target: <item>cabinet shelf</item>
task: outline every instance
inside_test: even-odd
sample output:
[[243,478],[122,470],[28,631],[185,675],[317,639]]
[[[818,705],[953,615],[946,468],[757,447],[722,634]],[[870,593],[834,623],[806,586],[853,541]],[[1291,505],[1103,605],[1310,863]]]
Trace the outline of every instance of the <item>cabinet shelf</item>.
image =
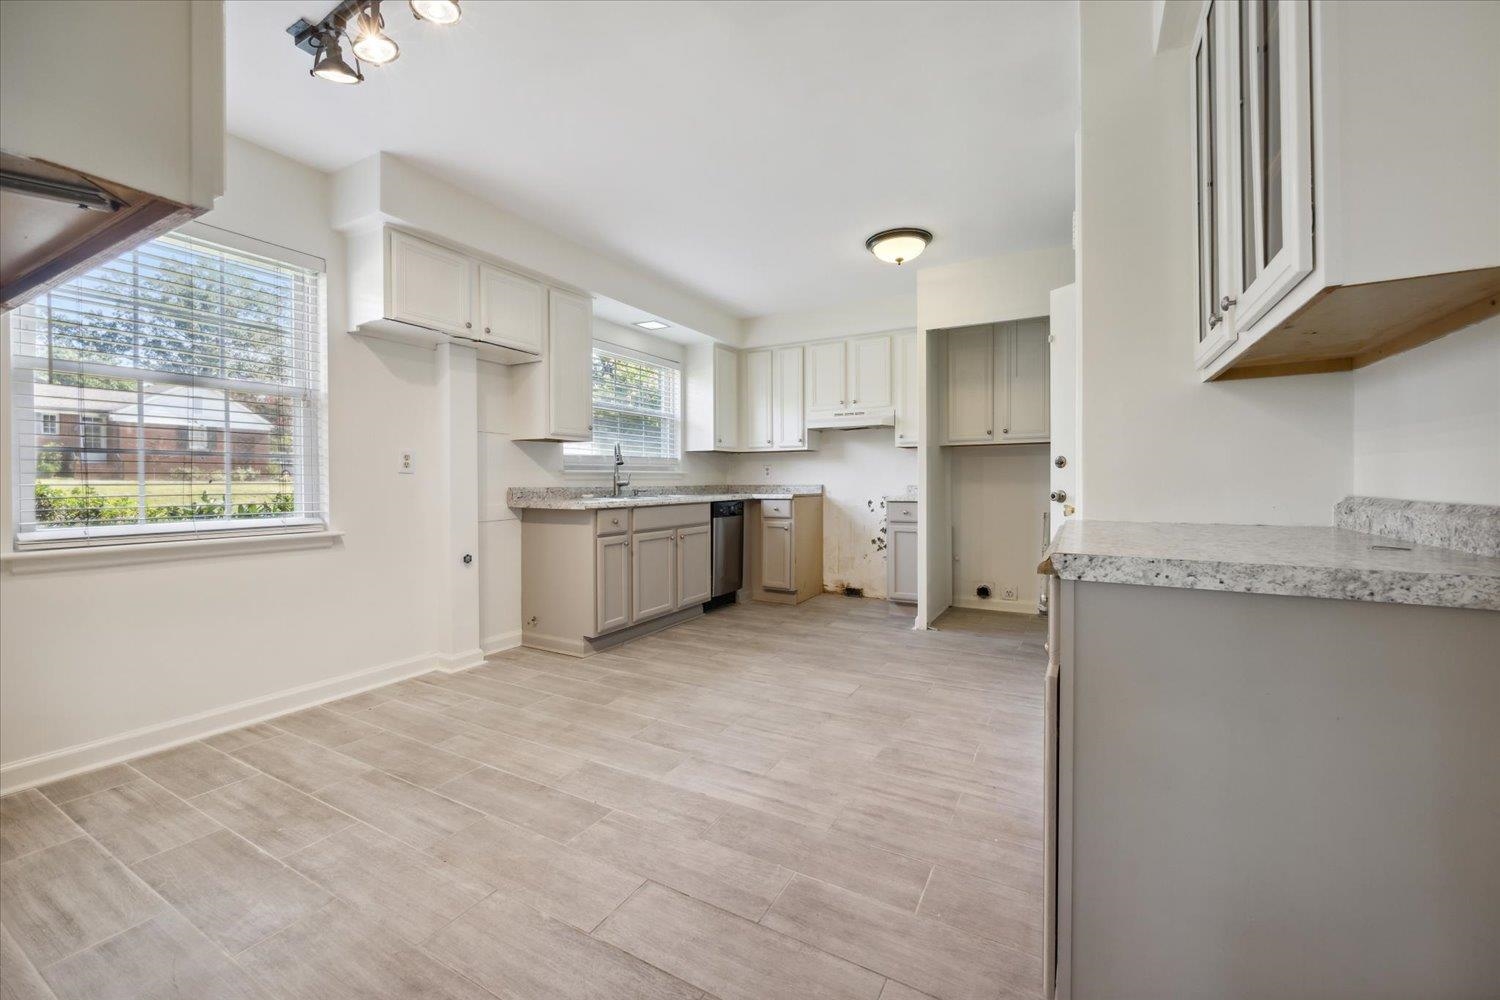
[[1214,377],[1220,380],[1268,377],[1354,370],[1413,348],[1500,313],[1500,266],[1378,282],[1327,287],[1319,291],[1307,304],[1267,332]]

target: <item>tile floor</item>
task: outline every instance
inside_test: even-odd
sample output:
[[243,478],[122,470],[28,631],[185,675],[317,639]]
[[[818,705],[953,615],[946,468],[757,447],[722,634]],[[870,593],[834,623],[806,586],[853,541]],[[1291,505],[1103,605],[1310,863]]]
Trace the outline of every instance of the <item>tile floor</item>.
[[466,674],[425,676],[0,799],[0,994],[19,998],[174,998],[622,1000],[632,998],[961,1000],[1039,996],[1041,933],[1040,779],[1044,627],[1038,619],[953,611],[931,632],[911,632],[907,615],[882,602],[822,596],[799,607],[735,606],[582,661],[530,650],[507,651]]

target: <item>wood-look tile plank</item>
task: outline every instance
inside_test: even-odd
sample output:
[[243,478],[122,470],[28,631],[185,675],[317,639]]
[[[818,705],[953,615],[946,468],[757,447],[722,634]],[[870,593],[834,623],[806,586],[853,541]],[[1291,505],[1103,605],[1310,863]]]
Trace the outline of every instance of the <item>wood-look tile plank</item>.
[[136,872],[214,942],[232,954],[242,950],[321,908],[331,898],[327,893],[226,829],[145,860],[134,866]]
[[515,707],[523,707],[548,698],[553,693],[530,688],[522,687],[470,671],[452,674],[426,674],[422,679],[424,683],[445,688],[468,696]]
[[203,742],[216,749],[226,753],[232,753],[236,750],[283,735],[282,731],[267,723],[259,723],[204,738]]
[[479,732],[458,734],[437,744],[437,748],[543,784],[553,784],[559,779],[588,762],[586,758],[493,730],[484,730]]
[[53,802],[57,804],[140,779],[142,774],[126,764],[116,764],[101,769],[80,774],[41,786],[38,790]]
[[493,891],[494,884],[463,869],[424,853],[367,826],[356,824],[283,859],[287,864],[317,884],[356,906],[363,914],[417,945]]
[[269,996],[216,946],[174,911],[167,911],[45,969],[45,975],[60,1000],[253,1000],[270,1000]]
[[703,834],[703,838],[909,911],[914,911],[926,885],[932,868],[931,864],[885,851],[841,832],[820,830],[756,811],[734,806]]
[[132,761],[134,768],[176,795],[186,798],[214,789],[252,775],[254,771],[242,762],[201,742],[194,742]]
[[163,901],[125,867],[86,836],[20,856],[0,866],[0,920],[30,961],[39,969],[147,919],[164,908]]
[[220,825],[187,802],[148,779],[142,779],[64,803],[62,809],[77,823],[118,859],[129,864],[213,832]]
[[369,770],[368,766],[341,753],[289,734],[285,734],[274,739],[243,748],[233,754],[237,759],[306,793],[312,793],[332,783],[357,777]]
[[936,1000],[929,995],[921,992],[894,980],[887,980],[878,1000]]
[[330,785],[318,791],[315,796],[337,809],[355,817],[419,849],[426,849],[481,818],[481,812],[379,771],[371,770],[355,778]]
[[927,918],[918,916],[838,887],[799,875],[795,877],[762,920],[763,925],[926,992],[941,1000],[990,1000],[995,997],[1034,997],[1040,984],[1041,966],[1037,957],[997,946],[990,941]]
[[422,787],[433,788],[479,766],[479,762],[441,750],[394,733],[380,733],[341,746],[339,752],[385,772]]
[[922,897],[918,913],[981,937],[991,939],[1023,953],[1041,954],[1044,899],[1041,895],[982,879],[972,874],[936,867]]
[[433,746],[461,732],[468,731],[469,727],[448,714],[466,707],[478,699],[469,699],[465,703],[448,706],[438,712],[399,700],[384,702],[350,718]]
[[484,765],[437,787],[439,793],[473,808],[560,841],[566,841],[607,814],[607,808],[551,787],[545,786]]
[[589,932],[644,882],[642,877],[626,871],[575,848],[498,819],[486,818],[431,848],[430,854],[448,864],[464,871],[543,912]]
[[264,851],[278,858],[300,849],[350,825],[355,820],[314,798],[270,776],[260,774],[193,798],[192,804]]
[[57,1000],[56,996],[4,926],[0,924],[0,1000]]
[[239,956],[239,962],[281,1000],[493,1000],[493,996],[346,904],[334,902]]
[[686,760],[666,774],[663,780],[678,787],[705,794],[800,823],[825,829],[838,817],[841,803],[802,783],[756,774],[731,767],[698,760]]
[[686,832],[697,833],[706,829],[730,806],[726,801],[673,786],[662,781],[590,762],[553,782],[553,786],[584,799]]
[[876,1000],[885,980],[880,975],[767,928],[671,890],[648,882],[600,925],[593,935],[723,1000],[792,1000],[815,997],[825,1000]]
[[333,748],[378,732],[377,728],[361,721],[356,717],[336,712],[324,707],[315,707],[277,718],[272,722],[277,728],[324,747]]
[[81,831],[70,818],[51,801],[35,789],[28,789],[0,798],[0,862],[4,862],[25,854],[61,843],[79,836]]
[[437,935],[426,946],[431,954],[504,1000],[698,1000],[702,992],[635,957],[501,893],[494,894]]
[[694,728],[663,719],[659,719],[632,737],[636,740],[661,746],[701,760],[733,767],[756,774],[764,774],[784,758],[786,749],[739,735],[732,735],[719,730],[710,735]]

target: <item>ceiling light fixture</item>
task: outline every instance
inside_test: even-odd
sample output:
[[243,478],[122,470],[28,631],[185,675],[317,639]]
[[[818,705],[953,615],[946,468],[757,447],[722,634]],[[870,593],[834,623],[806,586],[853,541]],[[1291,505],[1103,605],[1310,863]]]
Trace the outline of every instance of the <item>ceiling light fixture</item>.
[[330,31],[318,35],[317,54],[310,74],[320,79],[341,84],[351,84],[363,82],[362,72],[356,66],[352,67],[344,60],[336,32]]
[[865,246],[874,256],[885,262],[900,265],[915,258],[921,254],[932,240],[932,233],[924,229],[907,227],[887,230],[874,234],[866,240]]
[[[386,32],[381,8],[382,0],[343,0],[316,23],[301,18],[286,29],[293,39],[295,46],[313,57],[312,75],[321,79],[348,84],[363,81],[362,64],[380,67],[395,61],[400,55],[400,47]],[[460,20],[461,11],[457,0],[409,0],[410,9],[417,18],[439,24],[451,24]],[[354,57],[354,66],[344,60],[343,42],[347,42]]]
[[416,19],[429,21],[436,24],[445,25],[456,23],[462,16],[459,0],[409,0],[409,5]]
[[358,59],[376,66],[382,66],[394,61],[400,56],[399,45],[384,32],[384,19],[380,12],[380,0],[373,0],[354,18],[352,35],[353,39],[352,50]]
[[665,323],[657,320],[636,321],[633,325],[645,330],[652,331],[657,331],[669,328],[670,324]]

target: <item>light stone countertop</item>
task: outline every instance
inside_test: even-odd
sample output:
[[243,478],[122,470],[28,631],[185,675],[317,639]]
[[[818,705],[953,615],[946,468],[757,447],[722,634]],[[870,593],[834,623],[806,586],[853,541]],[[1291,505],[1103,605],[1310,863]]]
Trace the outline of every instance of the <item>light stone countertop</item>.
[[824,491],[822,485],[792,485],[770,484],[756,485],[730,484],[699,486],[665,486],[658,490],[642,487],[643,493],[638,495],[609,496],[609,486],[512,488],[507,490],[507,505],[515,509],[583,510],[612,509],[737,500],[784,500],[799,496],[820,496]]
[[1333,527],[1071,521],[1063,527],[1046,554],[1041,570],[1071,580],[1461,608],[1500,610],[1500,557],[1486,557]]
[[920,503],[920,499],[914,490],[902,493],[893,493],[884,495],[883,500],[887,503],[899,502],[912,503]]

